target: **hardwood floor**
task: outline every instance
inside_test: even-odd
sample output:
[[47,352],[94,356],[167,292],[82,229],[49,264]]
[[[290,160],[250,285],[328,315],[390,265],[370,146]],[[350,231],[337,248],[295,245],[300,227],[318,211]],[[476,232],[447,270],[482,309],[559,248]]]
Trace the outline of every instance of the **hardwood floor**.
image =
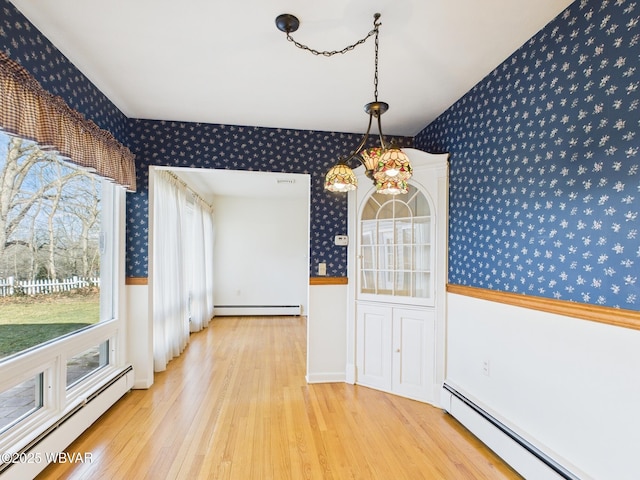
[[394,479],[515,479],[520,477],[451,417],[438,408],[367,388],[340,383],[309,385],[305,383],[306,327],[301,317],[218,317],[203,331],[193,335],[183,355],[171,361],[166,372],[158,373],[153,388],[129,392],[68,448],[67,452],[91,453],[93,462],[52,464],[40,474],[39,479],[293,479]]

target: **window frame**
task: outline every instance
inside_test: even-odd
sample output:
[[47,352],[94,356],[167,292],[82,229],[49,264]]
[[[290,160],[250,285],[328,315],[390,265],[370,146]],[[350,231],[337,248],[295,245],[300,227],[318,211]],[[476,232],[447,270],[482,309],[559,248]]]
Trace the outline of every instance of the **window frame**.
[[[43,373],[42,395],[44,403],[41,407],[0,433],[0,451],[7,453],[18,452],[66,415],[84,402],[86,398],[117,376],[126,366],[124,315],[124,307],[121,297],[124,292],[125,198],[124,188],[102,178],[101,242],[104,247],[101,256],[101,274],[100,319],[98,323],[60,337],[11,357],[0,363],[0,392],[5,390]],[[66,379],[67,360],[104,341],[108,341],[108,363],[67,388]]]
[[[383,301],[393,304],[398,304],[422,306],[433,306],[435,301],[433,268],[435,260],[435,236],[433,226],[437,220],[433,202],[429,194],[417,183],[411,182],[408,184],[416,190],[404,195],[390,196],[381,204],[376,198],[376,191],[372,190],[363,200],[360,214],[357,219],[357,249],[359,258],[357,276],[356,299],[361,300]],[[415,258],[412,258],[413,262],[411,270],[398,269],[396,263],[392,264],[391,268],[381,269],[378,261],[374,258],[371,268],[365,268],[364,263],[366,258],[365,249],[369,248],[374,257],[381,255],[381,249],[388,250],[395,262],[398,247],[416,247],[416,243],[405,244],[397,242],[396,220],[408,220],[415,229],[415,219],[427,219],[425,225],[428,230],[428,238],[425,244],[428,250],[428,266],[425,270],[428,276],[428,295],[424,297],[413,296],[413,292],[409,295],[396,294],[394,288],[388,293],[380,293],[379,283],[381,275],[389,276],[391,282],[395,285],[396,279],[396,274],[405,272],[413,275],[418,271],[415,267]],[[417,215],[406,200],[412,201],[420,194],[428,209],[428,215]],[[390,224],[393,237],[391,244],[387,245],[380,240],[380,224],[386,222]],[[375,228],[366,230],[372,235],[373,244],[363,244],[363,224],[375,225]],[[396,217],[396,206],[394,202],[398,202],[404,205],[412,215],[409,217]],[[373,287],[367,288],[374,291],[364,291],[364,274],[366,270],[374,281]],[[381,218],[380,211],[391,206],[393,216]],[[372,210],[370,202],[375,202],[379,206]],[[412,290],[416,287],[412,284]]]

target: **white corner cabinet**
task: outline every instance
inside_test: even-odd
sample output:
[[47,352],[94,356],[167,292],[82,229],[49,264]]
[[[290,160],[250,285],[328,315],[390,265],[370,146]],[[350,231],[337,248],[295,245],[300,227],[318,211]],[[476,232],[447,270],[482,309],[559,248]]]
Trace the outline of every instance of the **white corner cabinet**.
[[407,195],[385,195],[375,192],[372,181],[365,176],[363,168],[357,168],[358,188],[349,193],[349,286],[347,346],[347,381],[438,405],[440,387],[444,379],[445,305],[448,205],[448,154],[430,154],[415,149],[403,149],[412,163],[413,171]]

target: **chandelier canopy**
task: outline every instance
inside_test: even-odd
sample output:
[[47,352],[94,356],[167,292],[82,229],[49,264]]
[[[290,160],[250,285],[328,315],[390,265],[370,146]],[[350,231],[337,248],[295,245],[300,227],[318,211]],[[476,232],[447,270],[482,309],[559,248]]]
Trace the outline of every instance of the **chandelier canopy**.
[[[276,19],[276,25],[279,30],[286,33],[287,39],[300,49],[307,50],[315,55],[330,56],[347,53],[367,41],[369,37],[374,37],[375,41],[374,72],[374,100],[363,107],[369,118],[368,124],[365,134],[355,149],[347,155],[339,158],[338,163],[327,172],[325,179],[325,189],[334,192],[346,192],[357,188],[357,179],[349,164],[354,158],[359,160],[365,167],[365,173],[372,181],[379,193],[388,194],[402,194],[407,193],[407,180],[412,176],[412,167],[410,161],[400,148],[392,144],[387,143],[382,132],[381,117],[390,107],[387,103],[378,100],[378,70],[380,14],[375,13],[373,23],[373,28],[365,37],[353,44],[336,51],[319,51],[311,48],[294,40],[291,34],[299,28],[300,22],[296,17],[290,14],[281,14]],[[368,141],[374,117],[377,123],[379,146],[365,149]]]

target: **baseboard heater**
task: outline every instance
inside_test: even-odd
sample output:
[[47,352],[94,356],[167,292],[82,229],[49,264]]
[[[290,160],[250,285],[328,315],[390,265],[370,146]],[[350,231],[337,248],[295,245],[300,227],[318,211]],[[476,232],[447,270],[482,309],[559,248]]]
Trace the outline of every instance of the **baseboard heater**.
[[128,366],[99,388],[91,393],[81,402],[23,447],[16,455],[22,455],[27,459],[37,459],[41,461],[6,463],[0,463],[0,480],[6,480],[34,478],[48,465],[47,459],[57,452],[61,452],[79,436],[118,400],[133,387],[133,368]]
[[214,316],[276,316],[301,315],[301,305],[223,305],[214,307]]
[[523,476],[528,479],[544,480],[549,479],[580,480],[580,478],[490,414],[445,382],[442,392],[442,404],[447,412],[455,418],[492,450]]

